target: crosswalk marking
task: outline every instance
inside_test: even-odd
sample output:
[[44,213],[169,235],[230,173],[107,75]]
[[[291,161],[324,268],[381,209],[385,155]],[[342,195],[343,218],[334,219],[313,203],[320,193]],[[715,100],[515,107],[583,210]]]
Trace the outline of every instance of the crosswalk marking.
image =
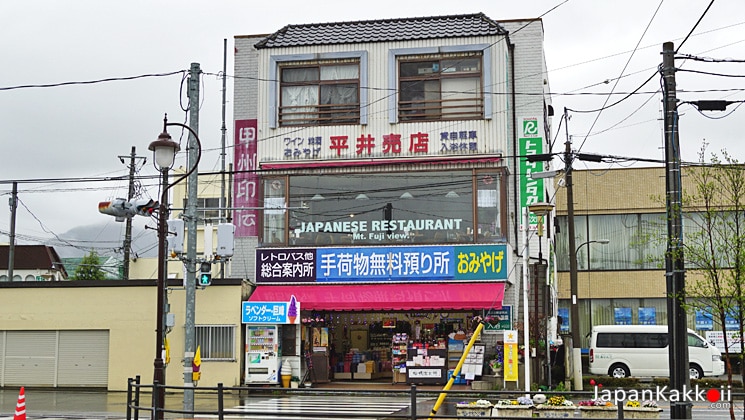
[[[250,414],[252,419],[269,419],[274,418],[312,420],[328,420],[327,414],[331,413],[335,414],[334,419],[346,419],[335,415],[350,415],[349,419],[375,419],[407,409],[410,405],[410,400],[403,398],[387,398],[351,396],[347,399],[337,398],[323,398],[313,397],[307,398],[295,396],[291,398],[276,398],[265,400],[259,400],[232,408],[226,417],[241,418],[235,411],[245,411]],[[272,414],[282,413],[282,417],[272,417]],[[291,416],[295,413],[299,416]],[[318,418],[313,415],[320,415]]]

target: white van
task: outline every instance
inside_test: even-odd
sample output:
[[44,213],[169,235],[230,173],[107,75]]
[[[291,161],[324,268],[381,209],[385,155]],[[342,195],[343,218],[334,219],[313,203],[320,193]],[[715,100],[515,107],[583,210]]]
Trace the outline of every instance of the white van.
[[[633,376],[637,377],[650,376],[669,376],[669,364],[668,327],[664,325],[601,325],[592,327],[589,355],[589,370],[592,375],[608,375],[618,378]],[[724,374],[724,363],[719,349],[688,328],[688,346],[690,379],[697,379],[707,376],[718,376]]]

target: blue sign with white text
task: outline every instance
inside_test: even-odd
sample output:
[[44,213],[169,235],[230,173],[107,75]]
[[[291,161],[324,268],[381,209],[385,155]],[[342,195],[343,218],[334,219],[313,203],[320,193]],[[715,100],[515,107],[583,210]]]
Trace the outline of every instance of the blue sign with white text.
[[256,302],[244,301],[242,307],[242,323],[259,323],[284,324],[288,323],[287,311],[288,303],[286,302]]
[[317,262],[316,275],[316,282],[392,281],[471,280],[506,280],[508,275],[506,245],[485,245],[479,246],[412,246],[353,248],[317,248],[316,253]]

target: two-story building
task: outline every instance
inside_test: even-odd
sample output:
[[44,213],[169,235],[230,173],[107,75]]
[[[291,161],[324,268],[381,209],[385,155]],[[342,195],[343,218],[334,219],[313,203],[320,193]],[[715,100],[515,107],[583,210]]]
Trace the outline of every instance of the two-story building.
[[[257,286],[250,301],[289,302],[293,296],[300,302],[303,343],[294,352],[326,352],[333,377],[348,378],[358,370],[347,362],[374,360],[373,374],[391,374],[391,339],[404,333],[411,345],[441,347],[470,329],[472,317],[495,311],[517,326],[521,278],[523,211],[529,204],[545,200],[543,180],[531,180],[528,173],[544,170],[520,157],[547,149],[551,114],[540,20],[498,22],[482,14],[289,25],[268,36],[235,37],[235,206],[247,209],[235,211],[236,249],[231,275],[255,279]],[[286,326],[288,335],[296,335],[295,326]]]

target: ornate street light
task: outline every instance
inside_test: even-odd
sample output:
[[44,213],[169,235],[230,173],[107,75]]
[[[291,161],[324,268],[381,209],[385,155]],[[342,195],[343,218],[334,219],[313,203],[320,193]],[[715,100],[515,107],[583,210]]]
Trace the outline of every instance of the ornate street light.
[[[153,419],[163,419],[165,373],[165,365],[163,357],[164,337],[165,299],[167,272],[166,260],[167,242],[168,196],[169,189],[187,177],[197,168],[201,155],[201,144],[195,132],[189,127],[180,123],[168,123],[166,115],[164,119],[163,132],[149,146],[149,150],[153,151],[154,159],[154,165],[161,174],[161,197],[159,209],[158,222],[157,300],[156,317],[156,347],[154,363],[153,384]],[[193,167],[185,174],[172,183],[168,184],[168,173],[174,163],[176,154],[180,149],[178,143],[174,142],[167,131],[167,126],[178,126],[186,129],[193,134],[197,142],[197,158]]]

